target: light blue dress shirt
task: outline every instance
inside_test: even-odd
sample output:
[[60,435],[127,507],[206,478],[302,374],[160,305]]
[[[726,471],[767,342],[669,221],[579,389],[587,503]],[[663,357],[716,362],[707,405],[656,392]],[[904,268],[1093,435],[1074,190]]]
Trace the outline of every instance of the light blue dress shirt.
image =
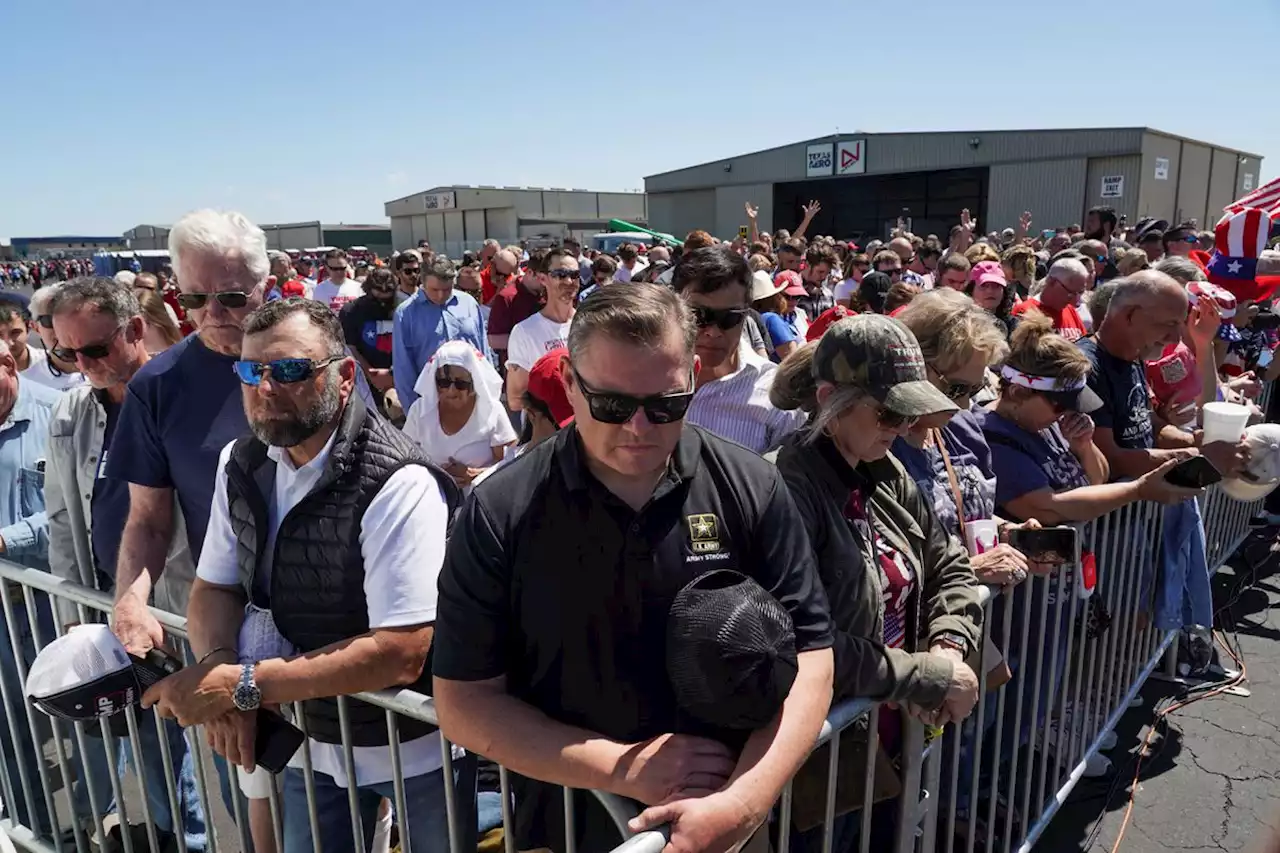
[[466,341],[485,357],[489,356],[484,320],[478,302],[469,294],[456,289],[444,305],[436,305],[420,290],[398,306],[395,313],[393,335],[393,379],[402,408],[407,412],[419,395],[413,389],[425,364],[444,342],[458,340]]
[[33,568],[48,569],[48,528],[44,497],[44,466],[51,413],[60,392],[39,384],[19,379],[17,400],[8,416],[0,426],[0,538],[4,545],[3,558]]

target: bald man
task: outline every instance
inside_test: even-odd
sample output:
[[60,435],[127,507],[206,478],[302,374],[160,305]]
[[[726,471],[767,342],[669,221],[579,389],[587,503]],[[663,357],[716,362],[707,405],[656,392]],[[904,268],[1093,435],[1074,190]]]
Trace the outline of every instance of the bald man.
[[887,247],[901,258],[903,271],[901,281],[919,287],[924,287],[924,280],[920,275],[909,268],[916,262],[916,255],[914,247],[910,239],[903,237],[898,237],[891,240]]

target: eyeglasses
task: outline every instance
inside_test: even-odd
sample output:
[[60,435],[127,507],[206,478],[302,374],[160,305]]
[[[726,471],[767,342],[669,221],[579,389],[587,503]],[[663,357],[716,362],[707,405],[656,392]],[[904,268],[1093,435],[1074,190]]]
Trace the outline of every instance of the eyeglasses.
[[885,430],[897,430],[904,426],[909,429],[914,426],[919,421],[919,417],[904,415],[884,407],[879,407],[877,414],[878,425]]
[[401,269],[401,273],[405,275],[417,276],[421,271],[421,266],[416,266],[410,267],[406,266]]
[[511,277],[512,273],[502,271],[495,267],[491,267],[491,273],[490,271],[491,278],[501,278],[503,279]]
[[703,306],[693,305],[692,310],[697,328],[704,328],[714,326],[723,331],[727,331],[740,325],[748,314],[748,308],[715,309]]
[[949,400],[956,401],[973,396],[985,388],[985,383],[974,384],[952,380],[931,366],[929,368],[937,375],[943,386],[940,390]]
[[457,378],[452,378],[448,376],[438,374],[435,378],[436,387],[441,390],[451,387],[464,392],[470,392],[474,390],[474,383],[472,380]]
[[331,272],[337,272],[341,271],[345,272],[347,268],[345,265],[336,266],[332,266],[326,265],[326,268]]
[[230,292],[204,293],[182,293],[178,295],[178,301],[180,306],[188,310],[198,310],[204,308],[211,297],[215,299],[223,308],[238,309],[246,306],[249,294],[241,291],[232,291]]
[[550,277],[561,280],[580,280],[580,273],[576,270],[562,269],[558,269],[547,272]]
[[1192,235],[1189,235],[1178,238],[1180,241],[1195,245],[1199,242],[1199,237]]
[[52,329],[52,314],[43,314],[36,317],[36,323],[40,326],[47,329]]
[[[590,389],[575,368],[571,368],[574,379],[587,402],[593,419],[602,423],[617,425],[627,423],[634,416],[637,409],[643,408],[646,417],[650,423],[657,425],[669,424],[683,419],[694,396],[694,390],[641,398],[612,392],[600,392]],[[694,378],[691,371],[689,382],[692,389]]]
[[88,359],[100,359],[106,357],[111,352],[111,343],[125,327],[120,325],[111,335],[108,339],[100,343],[87,345],[79,348],[63,347],[54,347],[51,351],[52,355],[59,360],[68,363],[75,363],[77,356],[82,356]]
[[900,268],[893,268],[895,269],[881,270],[879,271],[892,278],[901,278],[904,271]]
[[239,360],[233,363],[233,368],[242,384],[255,387],[260,385],[263,377],[269,372],[273,383],[292,384],[304,381],[312,377],[316,371],[334,362],[345,359],[346,355],[338,355],[319,360],[300,358],[286,358],[265,362]]

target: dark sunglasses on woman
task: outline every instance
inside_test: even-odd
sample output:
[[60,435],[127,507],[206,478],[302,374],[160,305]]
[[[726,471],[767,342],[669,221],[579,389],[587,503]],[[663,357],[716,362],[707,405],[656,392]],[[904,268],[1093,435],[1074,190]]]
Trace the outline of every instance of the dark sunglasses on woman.
[[286,358],[265,362],[239,360],[234,363],[233,367],[238,377],[243,384],[257,387],[268,371],[273,383],[292,384],[304,381],[310,378],[320,369],[334,362],[344,359],[346,355],[338,355],[319,360],[300,358]]
[[246,306],[249,294],[245,292],[232,291],[230,292],[204,293],[182,293],[178,295],[178,301],[181,307],[187,310],[198,310],[204,308],[210,298],[214,298],[222,307],[230,309],[238,309]]
[[435,378],[435,382],[438,389],[443,390],[452,387],[460,391],[466,392],[470,392],[474,390],[474,384],[472,380],[457,378],[452,378],[448,376],[438,374]]
[[[576,368],[572,368],[572,375],[588,404],[592,418],[602,423],[618,425],[628,422],[638,409],[643,409],[646,417],[654,425],[669,424],[683,419],[694,396],[694,390],[644,397],[637,397],[614,392],[593,391],[582,379]],[[695,380],[691,372],[689,383],[692,389]]]

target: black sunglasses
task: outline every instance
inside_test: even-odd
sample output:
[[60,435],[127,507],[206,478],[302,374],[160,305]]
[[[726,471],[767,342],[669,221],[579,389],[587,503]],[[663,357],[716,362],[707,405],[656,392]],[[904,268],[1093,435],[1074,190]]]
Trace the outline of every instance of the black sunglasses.
[[972,397],[985,388],[985,383],[974,384],[952,380],[930,365],[930,369],[935,372],[943,384],[942,392],[949,400],[958,401],[967,397]]
[[919,421],[919,417],[904,415],[886,408],[882,407],[878,411],[877,416],[879,425],[886,430],[895,430],[900,428],[905,425],[907,428],[911,428]]
[[459,391],[470,392],[474,390],[474,384],[472,380],[453,378],[443,375],[437,375],[435,378],[435,383],[438,389],[443,390],[451,386]]
[[[613,392],[598,392],[590,389],[575,368],[571,368],[574,379],[587,402],[593,419],[602,423],[617,425],[626,423],[634,416],[637,409],[643,408],[646,418],[654,425],[670,424],[683,419],[694,396],[694,390],[640,398]],[[693,377],[691,372],[689,386],[693,386]]]
[[406,266],[401,269],[401,274],[413,275],[415,276],[419,274],[421,270],[421,266],[416,266],[410,267]]
[[249,294],[245,292],[231,291],[233,292],[203,293],[182,293],[178,295],[178,301],[180,306],[188,310],[198,310],[204,308],[210,298],[214,298],[222,307],[232,309],[242,308],[246,306]]
[[77,348],[56,346],[51,351],[52,355],[59,360],[70,364],[75,363],[77,356],[82,356],[88,359],[100,359],[106,357],[111,352],[111,342],[123,331],[124,326],[119,326],[106,341]]
[[723,331],[727,331],[740,325],[748,314],[748,308],[715,309],[703,306],[693,305],[692,310],[697,328],[703,328],[714,326]]
[[52,329],[52,314],[41,314],[36,317],[36,323],[40,326],[47,329]]
[[547,272],[548,276],[556,279],[567,280],[571,279],[576,280],[580,280],[580,273],[576,270],[558,269]]

